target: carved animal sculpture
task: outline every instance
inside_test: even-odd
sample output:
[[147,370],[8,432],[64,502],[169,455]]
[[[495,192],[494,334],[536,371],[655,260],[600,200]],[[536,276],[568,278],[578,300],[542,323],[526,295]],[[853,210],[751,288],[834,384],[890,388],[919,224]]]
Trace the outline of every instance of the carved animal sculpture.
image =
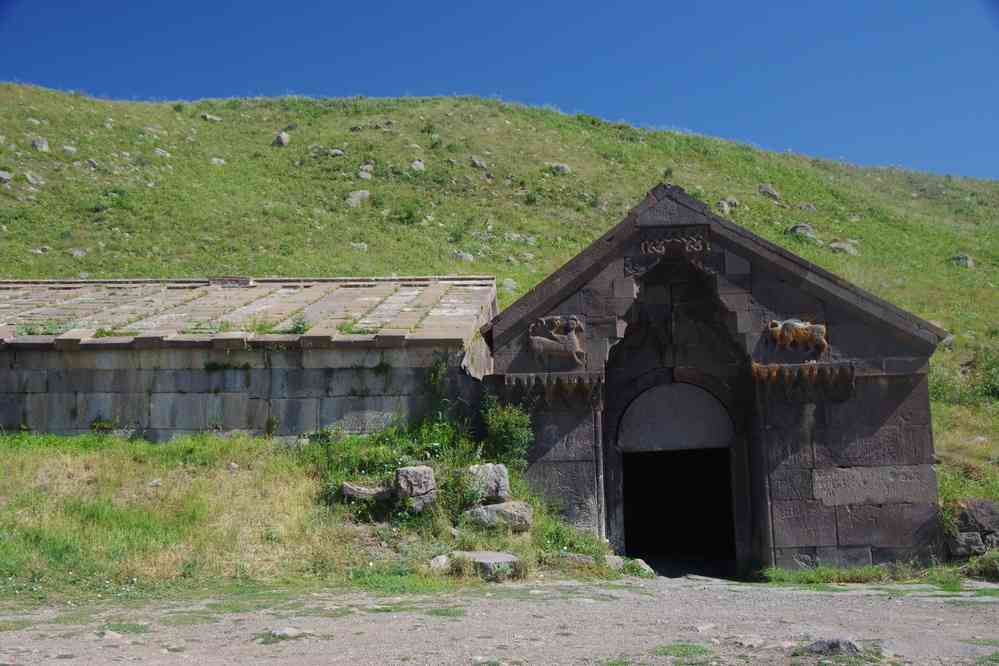
[[560,317],[546,317],[538,320],[531,324],[528,331],[529,337],[529,347],[536,361],[543,365],[547,360],[562,358],[570,359],[576,364],[581,366],[585,364],[586,358],[586,353],[582,346],[581,337],[583,330],[582,322],[576,317],[569,317],[564,319]]
[[779,347],[792,347],[817,348],[820,354],[828,348],[826,337],[827,330],[825,325],[806,322],[796,319],[789,319],[782,321],[772,320],[769,325],[769,334]]

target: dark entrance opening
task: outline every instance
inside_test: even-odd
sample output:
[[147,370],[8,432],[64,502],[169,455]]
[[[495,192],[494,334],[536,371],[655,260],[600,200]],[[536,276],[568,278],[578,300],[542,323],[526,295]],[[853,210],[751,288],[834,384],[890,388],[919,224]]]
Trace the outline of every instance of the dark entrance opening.
[[625,549],[629,556],[642,558],[663,576],[677,576],[692,573],[715,576],[735,576],[736,570],[730,464],[730,451],[726,447],[691,450],[627,453],[623,454],[623,494]]

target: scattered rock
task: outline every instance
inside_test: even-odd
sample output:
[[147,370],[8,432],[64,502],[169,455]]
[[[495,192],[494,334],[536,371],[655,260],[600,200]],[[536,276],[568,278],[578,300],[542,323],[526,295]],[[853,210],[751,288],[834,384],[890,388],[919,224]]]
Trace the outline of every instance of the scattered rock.
[[583,566],[593,566],[596,564],[596,560],[591,556],[578,553],[562,553],[558,556],[564,561]]
[[10,182],[13,178],[13,174],[11,172],[0,170],[0,184],[6,184]]
[[533,524],[533,511],[528,503],[520,501],[508,501],[502,503],[476,507],[463,512],[462,517],[466,520],[479,526],[492,528],[506,525],[514,532],[527,532]]
[[801,239],[821,245],[822,241],[818,237],[814,229],[810,224],[804,223],[797,223],[786,229],[784,233]]
[[366,190],[359,190],[348,193],[346,200],[347,204],[352,208],[356,208],[366,201],[370,198],[370,192]]
[[411,162],[410,166],[414,171],[421,172],[425,171],[425,165],[423,161],[419,159],[417,159]]
[[516,281],[510,278],[507,278],[502,281],[501,285],[501,289],[506,293],[513,293],[517,291],[518,286]]
[[157,478],[150,481],[147,485],[154,488],[156,487],[160,487],[162,484],[162,480]]
[[26,119],[27,123],[34,126],[39,126],[42,124],[41,121],[35,118],[31,117],[30,117]]
[[817,208],[814,203],[806,202],[798,205],[797,208],[800,210],[807,212],[817,212]]
[[366,180],[371,180],[373,176],[370,170],[365,170],[362,168],[357,175],[359,179]]
[[96,160],[92,158],[87,158],[86,163],[93,169],[97,169],[99,165],[97,161]]
[[75,155],[77,152],[77,148],[71,145],[62,145],[62,149],[64,153],[69,156]]
[[354,250],[360,252],[368,252],[368,244],[364,242],[351,242],[350,247]]
[[167,158],[171,158],[171,154],[167,151],[161,148],[157,147],[153,151],[156,156]]
[[982,555],[986,550],[985,545],[980,533],[976,532],[960,532],[955,535],[947,535],[947,542],[948,550],[952,558],[957,559],[962,559],[970,557],[973,555]]
[[480,158],[473,155],[470,160],[472,166],[476,168],[481,170],[485,170],[488,168],[486,163]]
[[795,651],[796,655],[839,656],[859,656],[862,652],[858,644],[851,640],[847,639],[827,639],[816,641]]
[[223,158],[217,157],[213,157],[212,156],[211,161],[212,164],[217,166],[221,166],[226,164],[226,162]]
[[48,141],[44,138],[39,137],[32,140],[31,145],[34,149],[40,152],[50,152]]
[[206,121],[213,122],[222,122],[222,118],[216,115],[208,113],[202,113],[201,118]]
[[334,157],[338,157],[343,156],[345,155],[345,151],[341,149],[337,148],[335,148],[331,150],[329,154]]
[[44,185],[46,181],[40,177],[36,175],[26,171],[25,175],[25,179],[30,185],[38,187]]
[[291,122],[283,128],[284,133],[285,132],[290,132],[296,130],[297,130],[298,126],[296,122]]
[[698,633],[707,633],[711,631],[717,627],[717,625],[713,623],[703,623],[705,624],[695,625],[694,630]]
[[88,253],[87,250],[80,248],[72,248],[70,251],[71,256],[75,258],[82,258],[86,257]]
[[51,249],[51,246],[43,245],[30,250],[32,253],[40,255],[48,253]]
[[571,166],[563,163],[548,163],[547,165],[550,171],[555,174],[562,175],[568,174],[572,172]]
[[237,463],[233,462],[229,462],[227,466],[227,470],[232,473],[233,473],[237,472],[240,468],[240,467]]
[[856,214],[852,214],[848,216],[848,221],[852,223],[856,223],[861,221],[861,217]]
[[731,213],[732,207],[725,198],[719,201],[716,205],[717,208],[722,215],[728,215]]
[[487,463],[470,466],[468,472],[472,485],[476,488],[485,503],[504,502],[510,498],[509,472],[506,466],[502,464]]
[[498,582],[505,580],[513,576],[519,563],[519,559],[512,554],[492,551],[456,551],[452,553],[452,557],[467,560],[481,577],[487,581]]
[[289,145],[291,138],[289,134],[285,131],[280,131],[276,136],[272,143],[273,146],[283,147]]
[[616,555],[607,555],[605,558],[605,565],[612,570],[617,571],[621,571],[624,567],[626,562],[624,558],[620,556]]
[[107,640],[121,640],[125,637],[123,635],[117,632],[109,630],[99,630],[95,632],[98,637]]
[[380,501],[385,501],[391,498],[393,494],[391,489],[382,487],[369,487],[344,481],[341,486],[341,492],[344,497],[351,500],[360,500],[365,501],[369,500]]
[[448,555],[439,555],[431,559],[429,566],[432,573],[444,574],[450,572],[451,562]]
[[475,261],[475,257],[471,254],[460,250],[455,250],[454,255],[458,260],[463,262],[470,263]]
[[972,269],[976,266],[974,260],[968,254],[960,253],[951,257],[951,262],[957,266],[963,268]]
[[647,576],[653,577],[657,577],[656,571],[641,558],[635,558],[630,561],[634,566],[638,568],[641,573]]
[[828,246],[831,251],[838,253],[843,253],[852,256],[858,256],[860,252],[855,243],[849,240],[843,241],[836,240],[828,244]]
[[435,503],[437,494],[437,489],[433,469],[428,466],[411,466],[398,468],[395,475],[394,486],[396,496],[401,500],[408,503],[410,508],[416,512],[420,512],[425,508]]
[[758,190],[761,195],[772,200],[777,202],[781,201],[781,197],[779,193],[772,185],[767,183],[759,185]]
[[292,640],[302,638],[308,635],[308,632],[292,627],[286,627],[282,628],[269,630],[267,634],[271,639],[280,641],[287,640]]

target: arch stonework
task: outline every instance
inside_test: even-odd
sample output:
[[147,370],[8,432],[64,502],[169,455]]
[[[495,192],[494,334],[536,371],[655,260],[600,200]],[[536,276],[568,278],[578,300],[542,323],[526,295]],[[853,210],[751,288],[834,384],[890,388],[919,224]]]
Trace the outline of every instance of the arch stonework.
[[645,452],[708,448],[728,448],[733,442],[735,431],[730,417],[724,405],[704,389],[691,384],[673,383],[659,385],[645,391],[629,404],[620,422],[617,437],[618,446],[622,452]]

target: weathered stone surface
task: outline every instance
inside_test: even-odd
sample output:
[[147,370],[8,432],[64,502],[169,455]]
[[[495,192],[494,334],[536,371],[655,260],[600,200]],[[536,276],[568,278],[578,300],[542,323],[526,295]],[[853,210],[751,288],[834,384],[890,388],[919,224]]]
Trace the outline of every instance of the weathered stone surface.
[[503,502],[510,498],[509,474],[506,466],[502,464],[487,463],[468,467],[468,473],[473,487],[478,491],[484,502],[490,503]]
[[827,506],[859,504],[927,503],[935,501],[937,493],[935,472],[932,465],[909,466],[874,467],[822,468],[814,470],[814,497]]
[[947,536],[946,542],[949,554],[953,558],[959,559],[966,558],[976,555],[980,555],[985,553],[986,547],[979,532],[959,532],[959,533]]
[[975,267],[975,262],[970,255],[963,253],[959,253],[951,258],[952,263],[957,266],[970,269]]
[[999,504],[993,501],[984,499],[969,499],[960,501],[961,506],[958,516],[958,529],[963,532],[979,532],[983,534],[994,533],[999,534]]
[[437,494],[437,489],[433,469],[428,466],[412,466],[397,469],[394,482],[394,490],[397,497],[408,505],[413,511],[420,512],[425,508],[435,503]]
[[289,145],[291,140],[290,134],[284,131],[280,131],[275,137],[273,141],[273,146],[283,147]]
[[487,551],[455,551],[451,554],[452,559],[459,558],[470,562],[475,570],[483,579],[493,582],[500,582],[510,578],[515,575],[519,560],[516,556],[507,553]]
[[937,504],[933,503],[915,504],[856,505],[835,507],[840,546],[910,547],[933,543],[941,537]]
[[352,208],[356,208],[366,201],[370,198],[370,192],[367,190],[359,190],[349,193],[346,199],[347,204]]
[[758,192],[766,198],[776,201],[780,201],[781,197],[779,193],[772,184],[766,183],[759,185]]
[[835,240],[829,243],[828,247],[832,252],[846,254],[850,256],[859,256],[860,251],[855,242]]
[[837,639],[826,639],[816,641],[796,650],[794,654],[803,655],[828,656],[841,656],[850,657],[862,655],[862,650],[858,644],[851,640],[839,638]]
[[813,491],[813,470],[801,469],[779,469],[770,474],[770,486],[771,500],[810,500],[815,499]]
[[393,497],[393,492],[391,488],[377,487],[370,487],[346,481],[341,484],[341,494],[346,498],[352,500],[362,500],[385,501]]
[[824,505],[820,502],[803,500],[799,501],[786,500],[772,502],[774,545],[779,547],[788,546],[837,546],[837,529],[835,509]]
[[519,501],[510,501],[501,503],[477,507],[465,511],[462,515],[463,519],[471,523],[484,527],[493,528],[503,526],[509,527],[513,532],[526,532],[531,528],[533,521],[533,512],[531,506],[525,502]]
[[439,574],[445,574],[450,572],[451,566],[451,558],[447,555],[442,554],[431,559],[429,566],[431,572]]

